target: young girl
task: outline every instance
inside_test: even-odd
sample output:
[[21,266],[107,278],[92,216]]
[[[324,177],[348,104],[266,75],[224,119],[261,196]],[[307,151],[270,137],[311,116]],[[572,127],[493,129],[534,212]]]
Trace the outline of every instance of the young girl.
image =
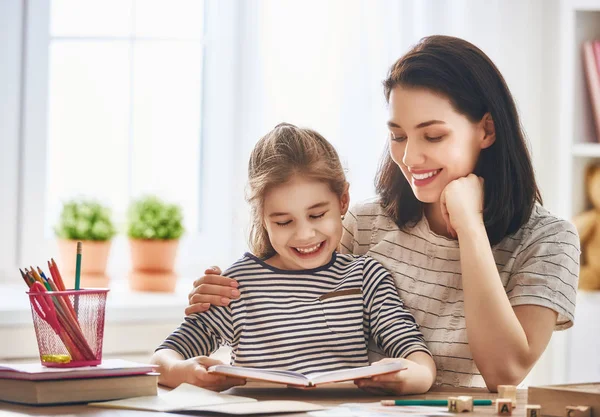
[[[523,380],[547,346],[553,331],[572,326],[579,269],[579,240],[574,225],[554,216],[541,206],[541,199],[514,101],[502,76],[487,56],[475,46],[461,39],[443,36],[431,36],[424,39],[393,65],[383,86],[389,106],[389,150],[379,170],[376,182],[378,197],[353,208],[346,217],[342,242],[344,251],[377,259],[392,273],[401,296],[419,324],[437,365],[437,384],[461,387],[484,386],[494,391],[498,384],[518,384]],[[220,272],[216,268],[196,282],[187,311],[204,311],[211,304],[225,304],[232,297],[232,280],[211,275]],[[362,386],[385,387],[380,381],[363,381]]]
[[435,378],[435,366],[412,315],[403,307],[391,276],[377,261],[367,257],[335,253],[342,235],[342,218],[349,206],[348,186],[336,150],[316,132],[282,123],[256,144],[249,162],[249,201],[252,211],[251,247],[254,254],[247,253],[224,273],[239,283],[240,298],[227,306],[214,308],[203,314],[192,314],[163,342],[151,360],[160,366],[160,383],[173,387],[185,382],[217,390],[244,382],[208,374],[205,369],[216,362],[205,357],[225,343],[232,346],[232,365],[290,370],[308,374],[369,365],[367,345],[370,337],[390,358],[406,358],[409,366],[404,371],[373,377],[377,379],[393,378],[398,381],[388,388],[394,393],[418,393],[428,391]]

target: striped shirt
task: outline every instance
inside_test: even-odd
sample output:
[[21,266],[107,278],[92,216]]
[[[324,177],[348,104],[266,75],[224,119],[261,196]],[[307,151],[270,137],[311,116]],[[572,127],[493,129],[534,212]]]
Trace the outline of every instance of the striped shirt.
[[[458,241],[440,236],[431,231],[425,217],[412,228],[401,231],[391,218],[386,215],[376,198],[351,208],[345,219],[341,251],[375,258],[391,272],[407,309],[414,315],[436,362],[437,370],[436,384],[461,387],[486,386],[474,362],[469,348],[465,322],[459,246]],[[528,222],[514,234],[506,237],[492,248],[499,275],[511,305],[540,305],[556,311],[558,315],[555,329],[565,329],[572,326],[579,269],[579,238],[573,224],[554,216],[541,206],[536,205]],[[380,356],[373,354],[370,359],[375,360]]]
[[185,358],[212,354],[221,344],[232,346],[232,365],[262,368],[276,368],[309,374],[369,365],[367,345],[370,338],[388,357],[403,358],[416,351],[423,351],[429,353],[413,317],[404,307],[391,276],[377,261],[368,257],[334,253],[329,263],[316,269],[297,271],[278,269],[247,253],[223,274],[239,282],[240,297],[225,307],[213,307],[205,313],[190,315],[157,349],[167,348],[178,352]]

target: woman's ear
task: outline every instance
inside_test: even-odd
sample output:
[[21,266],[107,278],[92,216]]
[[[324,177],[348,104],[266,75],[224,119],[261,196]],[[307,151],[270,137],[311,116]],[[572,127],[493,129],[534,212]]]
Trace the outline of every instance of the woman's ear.
[[341,196],[340,198],[340,202],[341,208],[340,206],[340,211],[342,215],[345,215],[349,208],[350,199],[349,192],[349,183],[346,183],[344,191]]
[[488,111],[483,117],[481,121],[481,126],[483,130],[484,135],[481,141],[480,146],[481,149],[485,149],[489,147],[494,143],[496,138],[494,121],[493,120],[490,113]]

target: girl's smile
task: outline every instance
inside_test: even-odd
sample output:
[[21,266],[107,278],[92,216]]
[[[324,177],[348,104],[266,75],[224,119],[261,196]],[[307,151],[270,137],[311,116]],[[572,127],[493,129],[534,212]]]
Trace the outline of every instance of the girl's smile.
[[340,199],[329,187],[328,183],[304,177],[300,174],[294,176],[288,181],[283,184],[273,186],[264,196],[263,221],[268,234],[269,240],[277,254],[266,260],[267,263],[280,269],[293,270],[314,269],[327,264],[340,241],[342,233],[342,226],[341,215],[346,212],[349,200],[347,191]]

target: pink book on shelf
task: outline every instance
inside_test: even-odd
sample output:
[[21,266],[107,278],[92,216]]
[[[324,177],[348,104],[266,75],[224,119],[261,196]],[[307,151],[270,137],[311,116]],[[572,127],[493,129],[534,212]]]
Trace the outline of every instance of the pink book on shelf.
[[583,43],[583,62],[587,81],[587,85],[591,104],[591,111],[595,129],[596,141],[600,143],[600,41],[587,41]]

